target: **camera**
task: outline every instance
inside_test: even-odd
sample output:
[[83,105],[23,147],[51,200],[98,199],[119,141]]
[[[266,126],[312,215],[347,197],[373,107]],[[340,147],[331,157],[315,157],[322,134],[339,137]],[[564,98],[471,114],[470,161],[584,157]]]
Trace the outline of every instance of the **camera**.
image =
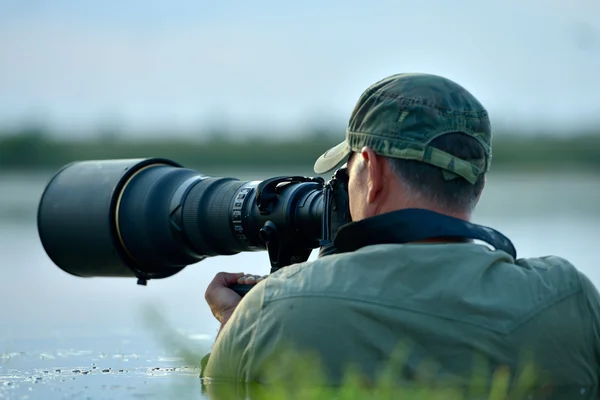
[[[70,274],[82,277],[133,277],[144,286],[148,280],[170,277],[189,265],[199,262],[208,257],[232,255],[249,251],[268,251],[272,273],[287,265],[307,261],[313,249],[320,248],[321,255],[334,251],[333,238],[338,229],[351,220],[348,202],[346,167],[339,168],[327,182],[322,177],[279,176],[260,181],[242,181],[236,178],[207,176],[163,158],[76,161],[64,166],[48,182],[40,199],[37,216],[38,231],[44,250],[58,267]],[[239,285],[234,290],[243,295],[248,289]]]

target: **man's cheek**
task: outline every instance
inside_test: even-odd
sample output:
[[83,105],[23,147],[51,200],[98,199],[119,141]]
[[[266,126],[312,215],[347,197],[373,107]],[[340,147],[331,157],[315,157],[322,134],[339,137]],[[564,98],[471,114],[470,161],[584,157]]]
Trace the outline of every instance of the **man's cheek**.
[[362,216],[361,205],[362,203],[356,194],[356,192],[351,192],[349,195],[349,204],[350,214],[353,221],[361,220]]

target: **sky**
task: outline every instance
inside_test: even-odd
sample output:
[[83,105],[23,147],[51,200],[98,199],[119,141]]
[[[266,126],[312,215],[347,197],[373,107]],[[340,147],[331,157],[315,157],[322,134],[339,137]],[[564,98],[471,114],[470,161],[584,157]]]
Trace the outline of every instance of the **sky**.
[[217,126],[238,133],[267,129],[290,134],[315,127],[334,126],[344,128],[355,102],[366,87],[385,76],[400,72],[426,72],[447,76],[469,89],[489,110],[493,124],[516,126],[536,131],[567,132],[573,127],[600,121],[600,0],[424,0],[418,1],[396,0],[303,0],[299,3],[269,0],[239,1],[174,0],[170,1],[0,0],[0,131],[32,122],[50,125],[58,134],[85,137],[98,129],[118,127],[133,137],[156,134],[189,135]]

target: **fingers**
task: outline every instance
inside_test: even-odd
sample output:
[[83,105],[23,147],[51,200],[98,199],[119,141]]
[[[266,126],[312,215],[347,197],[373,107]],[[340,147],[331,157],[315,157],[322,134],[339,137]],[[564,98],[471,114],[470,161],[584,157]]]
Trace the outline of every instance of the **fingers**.
[[252,285],[257,283],[265,279],[268,275],[263,276],[250,274],[244,274],[243,272],[235,273],[219,272],[212,281],[209,285],[207,289],[208,292],[215,290],[220,287],[228,287],[236,283],[241,284]]
[[212,281],[219,284],[222,286],[228,286],[236,283],[240,277],[245,276],[243,272],[235,273],[219,272]]
[[205,293],[205,298],[214,316],[223,324],[233,313],[242,298],[237,292],[230,288],[235,284],[254,285],[267,277],[263,276],[240,273],[233,273],[219,272],[214,278],[208,286]]
[[268,276],[264,276],[248,274],[245,274],[237,279],[237,283],[240,284],[250,285],[255,284],[263,280]]
[[216,293],[225,288],[236,283],[238,278],[244,275],[242,272],[238,273],[234,273],[219,272],[213,279],[209,284],[206,290],[205,294],[205,298],[210,304],[209,298],[214,297]]
[[244,274],[243,272],[235,273],[219,272],[208,286],[205,294],[205,298],[212,297],[212,293],[221,290],[221,288],[230,286],[237,283],[239,284],[252,285],[256,284],[261,281],[267,277],[267,275],[263,276],[250,274]]

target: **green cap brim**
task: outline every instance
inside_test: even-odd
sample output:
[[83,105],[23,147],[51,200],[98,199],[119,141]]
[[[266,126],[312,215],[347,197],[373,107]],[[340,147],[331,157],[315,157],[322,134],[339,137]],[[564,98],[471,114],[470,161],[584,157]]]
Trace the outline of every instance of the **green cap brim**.
[[316,161],[314,165],[314,169],[315,173],[320,174],[326,173],[331,171],[346,162],[350,155],[352,151],[350,147],[346,141],[344,141],[339,144],[331,148],[321,155]]

